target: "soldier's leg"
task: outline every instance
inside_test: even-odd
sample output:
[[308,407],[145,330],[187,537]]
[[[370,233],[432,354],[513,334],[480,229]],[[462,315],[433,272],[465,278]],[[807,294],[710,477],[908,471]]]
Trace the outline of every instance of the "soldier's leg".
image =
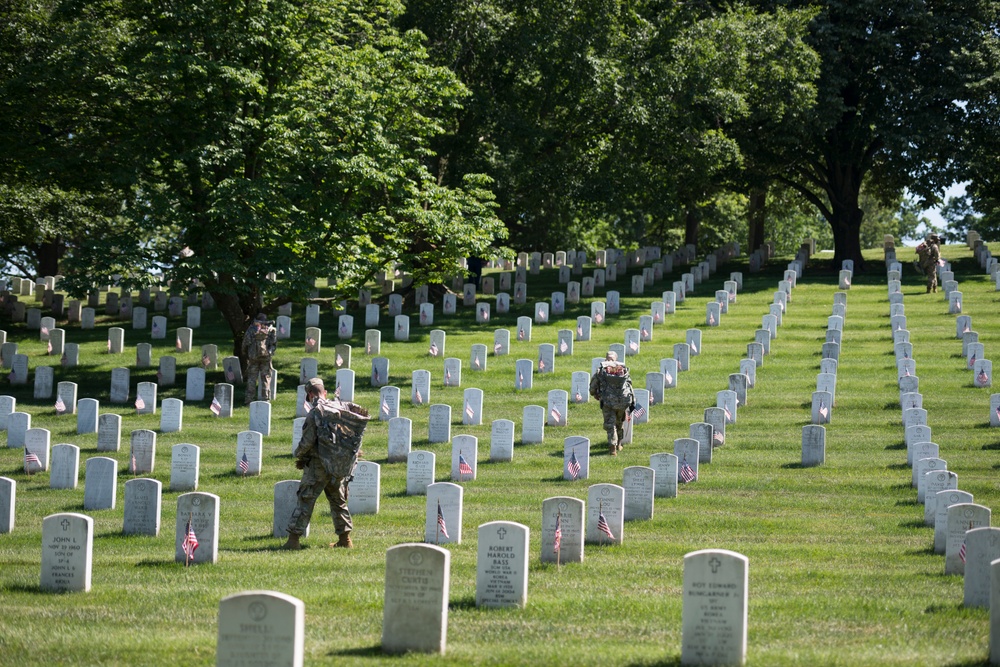
[[607,407],[603,407],[604,427],[607,433],[609,450],[616,453],[619,436],[616,421],[616,412],[613,408]]
[[304,471],[297,494],[297,505],[290,518],[287,531],[291,535],[298,537],[305,533],[305,529],[309,525],[316,501],[326,484],[326,479],[319,479],[311,464]]
[[616,410],[615,421],[617,436],[617,449],[619,450],[623,448],[624,432],[624,422],[626,414],[626,409]]
[[259,373],[256,363],[252,360],[248,362],[247,369],[245,400],[245,405],[249,405],[252,401],[256,400],[257,384]]
[[332,478],[326,486],[325,492],[330,505],[335,531],[339,537],[339,541],[331,546],[348,547],[352,546],[350,534],[353,529],[352,519],[347,507],[349,488],[349,482],[347,478]]

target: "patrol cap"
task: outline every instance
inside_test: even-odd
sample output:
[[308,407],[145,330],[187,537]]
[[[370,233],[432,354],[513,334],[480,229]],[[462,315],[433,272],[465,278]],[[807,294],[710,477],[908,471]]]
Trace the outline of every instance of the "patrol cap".
[[322,379],[318,377],[315,377],[308,380],[305,385],[306,391],[308,393],[322,393],[325,389]]
[[263,313],[259,313],[256,317],[256,321],[261,322],[266,322],[267,318],[265,314]]

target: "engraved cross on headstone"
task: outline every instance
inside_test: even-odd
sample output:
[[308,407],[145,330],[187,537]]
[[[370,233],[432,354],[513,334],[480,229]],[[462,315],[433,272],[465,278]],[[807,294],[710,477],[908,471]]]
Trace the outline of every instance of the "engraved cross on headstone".
[[718,570],[722,563],[717,557],[713,557],[709,562],[711,569],[713,574],[717,574]]
[[502,527],[498,529],[497,534],[499,539],[502,540],[505,538],[506,532],[507,532],[505,528]]
[[63,520],[60,525],[61,525],[64,531],[68,531],[69,527],[70,527],[70,523],[67,519],[63,519]]

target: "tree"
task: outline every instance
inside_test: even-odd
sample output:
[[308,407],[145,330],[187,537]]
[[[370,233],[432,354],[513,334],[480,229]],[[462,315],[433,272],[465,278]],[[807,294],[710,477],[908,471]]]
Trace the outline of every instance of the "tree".
[[117,9],[104,15],[102,29],[124,36],[115,69],[97,74],[111,88],[98,136],[112,148],[113,168],[133,164],[134,196],[125,201],[125,224],[108,224],[101,231],[103,243],[76,248],[68,258],[68,288],[81,292],[114,276],[127,287],[149,284],[151,270],[159,269],[176,284],[201,283],[212,296],[233,334],[234,353],[240,354],[242,333],[258,311],[274,312],[282,302],[304,299],[317,276],[329,276],[339,300],[353,294],[379,271],[399,264],[419,281],[440,280],[454,272],[458,257],[485,253],[504,230],[494,214],[487,179],[470,173],[452,188],[437,183],[428,170],[429,142],[443,131],[448,110],[460,104],[464,89],[448,70],[428,65],[419,33],[396,31],[391,25],[400,8],[390,0],[372,0],[362,3],[306,3],[252,0],[236,5],[216,0],[190,5],[148,0],[121,0]]
[[980,0],[958,3],[942,0],[915,3],[908,0],[829,0],[818,2],[759,2],[759,7],[820,5],[821,11],[811,23],[809,42],[822,58],[818,98],[808,131],[799,136],[801,159],[792,162],[781,179],[811,202],[830,224],[835,242],[834,266],[846,259],[853,259],[858,270],[864,267],[861,251],[861,227],[864,215],[860,200],[863,186],[882,201],[891,201],[906,188],[926,207],[958,176],[963,150],[963,124],[974,114],[997,117],[997,99],[975,95],[976,87],[996,74],[998,62],[994,45],[1000,2]]

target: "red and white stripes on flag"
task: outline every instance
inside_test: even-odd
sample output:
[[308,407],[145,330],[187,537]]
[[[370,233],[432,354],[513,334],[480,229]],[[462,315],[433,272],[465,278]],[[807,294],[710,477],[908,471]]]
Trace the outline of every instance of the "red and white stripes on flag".
[[555,423],[561,423],[562,419],[562,416],[560,412],[554,405],[550,410],[550,414]]
[[440,501],[438,501],[437,506],[437,526],[440,533],[446,538],[450,538],[448,534],[445,519],[440,505]]
[[609,538],[609,539],[614,540],[615,538],[612,532],[605,516],[602,509],[599,512],[599,516],[597,526],[598,530]]
[[218,416],[221,414],[222,406],[217,397],[213,397],[210,407],[210,409],[214,414]]
[[966,541],[963,540],[963,542],[960,547],[959,552],[959,557],[964,564],[966,561]]
[[575,454],[575,447],[571,452],[570,458],[567,462],[567,470],[570,475],[571,479],[577,479],[581,470],[581,465]]
[[245,451],[239,463],[239,469],[242,475],[246,475],[249,470],[249,461]]
[[634,352],[638,351],[639,347],[637,342],[633,340],[634,341],[629,341],[629,349],[633,352]]
[[665,372],[664,375],[665,383],[668,384],[672,385],[673,383],[673,376],[669,372]]
[[827,418],[828,414],[828,409],[825,404],[826,403],[821,402],[818,409],[818,413],[823,419]]
[[41,463],[39,457],[34,453],[25,448],[24,461],[25,470],[27,471],[29,465],[36,465],[41,468]]
[[335,361],[337,367],[342,367],[344,364],[344,360],[341,354],[338,353],[336,356]]
[[138,410],[142,410],[146,408],[145,400],[140,396],[138,396],[135,401],[135,408]]
[[419,389],[415,391],[415,400],[417,404],[422,404],[423,402],[423,398]]
[[495,342],[494,347],[494,353],[495,355],[499,355],[503,348],[502,343],[500,342]]
[[731,423],[733,418],[731,412],[728,407],[728,405],[724,405],[723,407],[726,420]]
[[977,376],[977,381],[981,384],[985,384],[989,382],[989,377],[985,370],[981,369]]
[[561,525],[561,514],[557,513],[556,523],[555,528],[553,542],[553,552],[559,552],[561,547],[562,532]]
[[190,518],[188,519],[185,530],[185,534],[181,546],[182,550],[188,561],[193,559],[195,552],[199,545],[198,539],[192,525]]
[[562,340],[561,342],[560,340],[560,352],[564,354],[568,351],[568,345],[566,341]]
[[62,396],[58,396],[55,405],[55,411],[59,414],[66,412],[66,407],[65,403],[61,397]]
[[680,466],[678,472],[679,481],[683,483],[688,483],[696,479],[696,476],[693,468],[685,461],[683,461]]
[[390,414],[390,408],[388,404],[386,399],[383,399],[383,400],[381,404],[381,412],[387,416]]
[[475,413],[470,403],[471,402],[466,401],[465,406],[465,413],[469,420],[473,420]]
[[646,408],[643,406],[639,406],[630,413],[630,417],[633,421],[633,422],[640,419],[646,415]]
[[470,465],[464,457],[464,456],[460,451],[458,465],[459,474],[464,476],[465,475],[472,475],[473,473],[472,469]]
[[439,349],[435,342],[432,342],[429,347],[429,354],[436,357],[438,355]]

